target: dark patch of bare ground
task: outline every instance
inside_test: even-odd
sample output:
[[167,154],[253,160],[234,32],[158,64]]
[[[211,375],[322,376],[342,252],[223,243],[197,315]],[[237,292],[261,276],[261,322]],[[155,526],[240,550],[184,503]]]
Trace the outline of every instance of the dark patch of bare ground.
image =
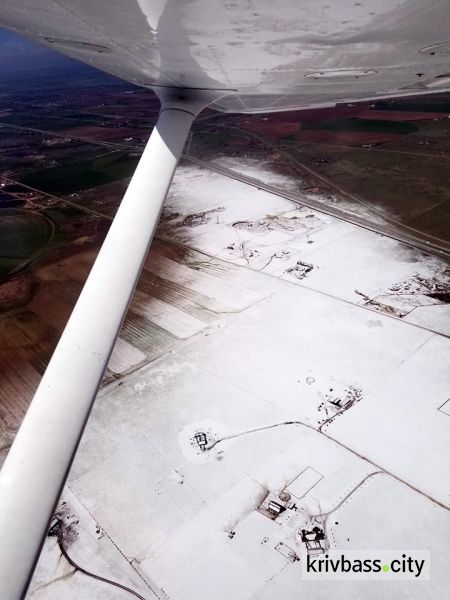
[[[78,536],[78,532],[77,527],[79,520],[65,500],[59,504],[54,516],[57,521],[49,531],[49,535],[57,535],[63,543],[66,549],[70,547],[76,540]],[[52,531],[53,527],[55,531]]]
[[341,397],[334,395],[332,389],[326,394],[324,402],[321,403],[318,408],[319,411],[324,411],[326,416],[319,426],[319,430],[333,422],[335,418],[341,415],[363,399],[363,394],[362,389],[352,385],[345,389],[345,396]]
[[286,270],[285,273],[291,274],[295,277],[300,280],[304,279],[315,267],[311,264],[300,261],[297,261],[295,265]]
[[180,221],[174,222],[182,216],[179,212],[173,212],[163,211],[160,221],[160,223],[179,228],[186,227],[190,228],[206,224],[211,221],[212,215],[216,213],[222,212],[226,209],[223,207],[218,207],[216,208],[191,214],[186,216]]
[[295,216],[290,218],[274,215],[266,215],[265,217],[256,221],[238,221],[232,224],[233,228],[246,230],[254,232],[283,231],[294,231],[303,226],[300,218]]
[[393,285],[389,288],[389,292],[395,294],[420,295],[424,295],[430,298],[437,300],[442,304],[446,304],[450,302],[450,269],[446,269],[440,279],[436,276],[428,278],[423,277],[417,274],[407,280]]
[[[440,276],[424,277],[417,274],[403,281],[391,285],[385,293],[379,293],[376,298],[372,298],[363,292],[356,290],[354,291],[364,299],[364,305],[379,311],[402,318],[417,306],[425,304],[422,301],[425,297],[430,299],[429,305],[444,304],[450,304],[450,269],[446,269]],[[404,300],[405,304],[404,308],[400,308],[394,305],[396,299]],[[392,304],[388,303],[390,298],[392,299]]]

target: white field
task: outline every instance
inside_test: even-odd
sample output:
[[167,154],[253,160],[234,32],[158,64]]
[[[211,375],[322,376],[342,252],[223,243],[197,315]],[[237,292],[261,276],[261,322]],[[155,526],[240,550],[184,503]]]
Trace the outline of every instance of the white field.
[[[449,399],[450,317],[444,304],[431,302],[416,278],[444,281],[445,262],[396,242],[199,168],[181,166],[165,212],[179,215],[161,225],[159,237],[199,251],[176,261],[174,245],[158,242],[145,268],[160,277],[192,290],[192,298],[217,317],[206,322],[192,312],[183,316],[172,295],[148,306],[139,294],[132,310],[177,335],[168,351],[103,388],[97,399],[64,494],[79,533],[67,551],[85,568],[136,589],[145,599],[192,600],[205,596],[217,600],[339,599],[372,600],[421,600],[447,597],[450,582],[448,559],[450,531],[448,463],[449,459],[450,411],[438,410]],[[318,582],[302,580],[301,565],[306,550],[297,532],[317,525],[325,529],[327,549],[430,550],[432,575],[430,581]],[[130,594],[72,571],[60,557],[53,537],[48,539],[29,593],[30,600],[129,599]],[[292,482],[308,468],[322,476],[297,502],[273,521],[256,510],[268,494],[302,487]],[[127,371],[125,356],[137,351],[123,343],[114,357],[117,372]],[[196,433],[206,433],[211,448],[202,452],[193,439]],[[186,217],[220,208],[190,225],[181,226]],[[300,278],[293,269],[299,261],[313,267]],[[290,562],[286,548],[298,554],[300,561]],[[253,224],[243,228],[232,226],[238,220]]]

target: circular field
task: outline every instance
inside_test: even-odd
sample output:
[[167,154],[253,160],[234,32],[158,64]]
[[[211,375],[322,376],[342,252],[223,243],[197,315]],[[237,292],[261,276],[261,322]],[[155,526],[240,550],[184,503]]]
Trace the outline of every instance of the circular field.
[[44,215],[23,209],[8,208],[0,211],[0,280],[18,271],[35,258],[52,240],[54,233],[53,223]]

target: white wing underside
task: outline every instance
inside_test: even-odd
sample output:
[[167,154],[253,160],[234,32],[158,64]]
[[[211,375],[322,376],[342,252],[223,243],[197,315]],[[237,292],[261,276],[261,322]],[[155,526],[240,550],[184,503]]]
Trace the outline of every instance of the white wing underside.
[[251,112],[272,111],[386,97],[428,93],[450,89],[450,3],[446,0],[333,0],[323,3],[317,0],[257,0],[8,0],[4,0],[0,7],[0,24],[72,57],[140,86],[155,88],[159,86],[224,90],[226,96],[213,104],[216,109],[232,112]]

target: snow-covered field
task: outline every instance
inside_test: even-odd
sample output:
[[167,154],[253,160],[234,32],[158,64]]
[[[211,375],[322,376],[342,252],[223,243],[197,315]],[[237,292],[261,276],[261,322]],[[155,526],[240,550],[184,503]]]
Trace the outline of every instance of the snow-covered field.
[[[178,171],[144,275],[172,283],[165,295],[152,300],[138,294],[131,310],[171,334],[171,343],[154,355],[137,356],[132,370],[125,359],[137,350],[124,340],[115,352],[113,370],[120,378],[104,387],[96,403],[71,472],[60,511],[70,526],[67,550],[80,565],[97,574],[129,586],[147,599],[192,600],[205,596],[214,600],[336,599],[393,600],[444,598],[450,586],[448,566],[449,512],[449,400],[450,314],[441,293],[448,283],[448,266],[445,261],[392,240],[195,166],[183,165]],[[429,550],[432,556],[430,581],[303,581],[301,566],[309,549],[300,532],[321,530],[321,554],[329,550]],[[61,559],[54,537],[48,539],[29,594],[30,600],[131,598],[130,593],[76,572]],[[269,509],[270,500],[282,507],[279,516]]]

